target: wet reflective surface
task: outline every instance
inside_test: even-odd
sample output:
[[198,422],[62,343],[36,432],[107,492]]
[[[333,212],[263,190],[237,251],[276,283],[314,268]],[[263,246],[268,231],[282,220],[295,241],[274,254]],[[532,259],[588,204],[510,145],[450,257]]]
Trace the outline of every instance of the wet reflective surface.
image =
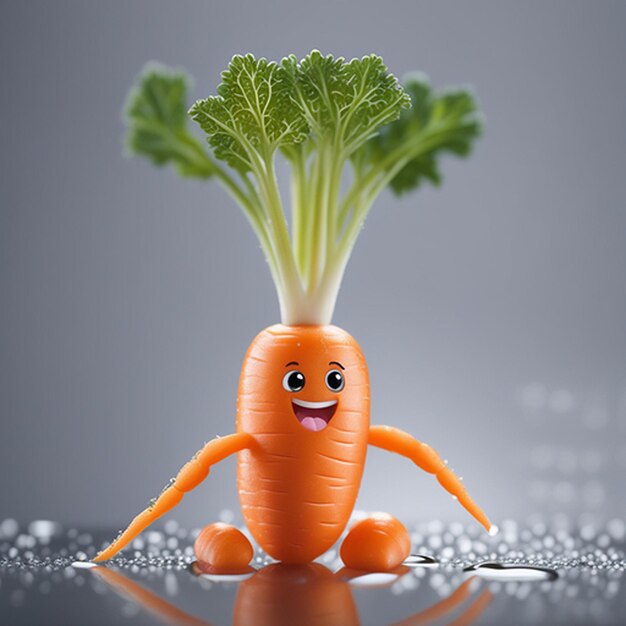
[[487,561],[466,567],[463,571],[472,573],[480,577],[500,581],[506,580],[525,581],[553,581],[558,578],[558,574],[556,570],[550,568],[527,565],[517,565],[502,563],[495,561]]
[[87,562],[116,532],[67,528],[42,520],[23,525],[9,519],[0,522],[0,624],[185,624],[244,625],[323,624],[336,625],[503,624],[624,624],[626,616],[624,522],[614,519],[603,525],[573,528],[563,521],[522,526],[510,521],[502,523],[500,535],[490,538],[479,530],[456,523],[447,525],[435,522],[410,526],[414,554],[403,566],[390,573],[363,574],[343,568],[334,549],[316,563],[298,567],[275,564],[259,551],[253,564],[256,571],[238,576],[205,575],[194,564],[192,545],[198,530],[188,531],[172,520],[136,539],[130,549],[103,567],[90,567]]

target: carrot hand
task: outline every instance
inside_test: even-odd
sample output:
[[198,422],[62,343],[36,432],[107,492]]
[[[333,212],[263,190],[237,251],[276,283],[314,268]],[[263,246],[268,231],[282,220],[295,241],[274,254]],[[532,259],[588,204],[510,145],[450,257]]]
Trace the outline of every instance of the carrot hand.
[[102,562],[113,557],[138,535],[156,520],[172,509],[182,500],[185,493],[191,491],[207,477],[212,466],[230,455],[252,446],[252,437],[244,433],[238,433],[211,440],[180,470],[178,474],[149,507],[136,516],[125,530],[105,549],[94,558],[93,562]]
[[407,433],[397,428],[386,426],[371,426],[369,433],[369,444],[405,456],[426,472],[434,474],[442,486],[457,499],[462,506],[491,534],[497,533],[497,528],[492,524],[484,513],[469,495],[459,478],[450,470],[437,452],[430,446],[417,440]]

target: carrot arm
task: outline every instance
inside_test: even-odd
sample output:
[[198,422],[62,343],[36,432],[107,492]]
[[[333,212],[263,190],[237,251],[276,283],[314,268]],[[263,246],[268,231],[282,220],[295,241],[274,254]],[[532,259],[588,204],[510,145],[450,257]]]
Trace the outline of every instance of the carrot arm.
[[136,516],[125,530],[105,549],[92,560],[98,562],[109,560],[152,523],[176,506],[183,498],[184,494],[192,490],[197,486],[208,476],[211,466],[221,461],[227,457],[244,449],[252,447],[254,440],[252,436],[246,433],[236,433],[223,437],[219,437],[210,441],[187,462],[171,482],[152,503],[149,507]]
[[495,534],[496,530],[482,510],[476,504],[469,495],[459,478],[449,469],[436,451],[427,444],[420,442],[404,431],[390,426],[371,426],[369,432],[368,444],[406,456],[423,470],[436,476],[440,484],[450,493],[457,498],[460,504],[491,534]]

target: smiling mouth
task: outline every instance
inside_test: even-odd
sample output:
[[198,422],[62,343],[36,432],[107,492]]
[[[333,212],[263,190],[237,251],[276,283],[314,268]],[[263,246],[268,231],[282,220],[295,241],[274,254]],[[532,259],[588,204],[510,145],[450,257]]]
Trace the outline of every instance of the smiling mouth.
[[337,400],[322,402],[312,402],[293,399],[292,406],[295,416],[303,427],[314,432],[318,432],[324,429],[328,424],[332,418],[337,408]]

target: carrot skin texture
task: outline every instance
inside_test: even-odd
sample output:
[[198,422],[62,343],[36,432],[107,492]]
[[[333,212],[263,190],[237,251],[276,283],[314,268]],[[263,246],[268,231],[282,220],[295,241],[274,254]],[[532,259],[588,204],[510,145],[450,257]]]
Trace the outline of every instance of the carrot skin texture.
[[231,455],[243,449],[254,446],[254,440],[244,433],[236,433],[223,437],[219,437],[208,442],[180,471],[170,486],[163,490],[152,506],[146,509],[136,516],[122,534],[96,556],[92,561],[101,562],[110,559],[151,524],[173,508],[182,500],[185,493],[193,489],[208,476],[211,466]]
[[413,461],[416,465],[426,472],[436,474],[445,467],[445,464],[437,452],[427,444],[418,441],[411,435],[395,427],[383,426],[372,426],[369,435],[369,440],[370,444],[406,457]]
[[[334,326],[287,326],[279,324],[265,329],[253,341],[244,359],[239,386],[237,413],[237,431],[248,433],[255,438],[256,448],[243,451],[238,455],[238,487],[241,509],[248,528],[255,539],[271,557],[287,563],[306,563],[316,558],[334,544],[347,524],[359,490],[366,455],[369,425],[369,380],[365,359],[356,341],[346,332]],[[292,404],[293,399],[311,402],[337,401],[336,411],[326,427],[318,432],[308,431],[296,418]],[[344,366],[345,387],[337,393],[325,385],[325,373],[339,366],[329,364],[333,360]],[[294,394],[282,387],[283,376],[290,369],[301,371],[306,380],[304,387]]]
[[442,486],[457,499],[464,508],[489,532],[492,526],[488,518],[469,495],[460,479],[449,469],[436,451],[428,445],[420,442],[404,431],[394,427],[377,425],[371,427],[369,433],[369,444],[405,456],[426,472],[434,474]]

